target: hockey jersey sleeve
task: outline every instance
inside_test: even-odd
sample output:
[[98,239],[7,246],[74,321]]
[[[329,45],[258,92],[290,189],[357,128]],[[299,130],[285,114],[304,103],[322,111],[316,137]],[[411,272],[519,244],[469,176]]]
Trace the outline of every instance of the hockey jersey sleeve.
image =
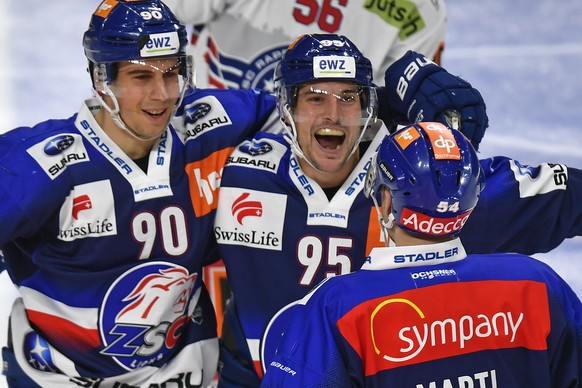
[[195,1],[187,0],[164,0],[165,3],[182,23],[202,24],[208,22],[223,12],[229,2],[228,0],[199,0]]
[[530,254],[547,252],[558,246],[564,239],[582,235],[582,207],[577,199],[582,196],[582,171],[559,164],[545,163],[534,167],[521,164],[517,161],[506,157],[495,157],[480,161],[486,177],[486,186],[476,207],[460,235],[468,253],[515,252]]

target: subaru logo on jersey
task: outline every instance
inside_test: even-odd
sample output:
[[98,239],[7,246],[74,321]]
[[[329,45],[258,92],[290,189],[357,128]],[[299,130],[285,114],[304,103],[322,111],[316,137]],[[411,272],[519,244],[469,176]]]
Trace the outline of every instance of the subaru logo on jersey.
[[198,120],[209,114],[212,108],[209,104],[205,103],[194,103],[196,104],[186,106],[184,116],[185,114],[185,122],[189,124],[195,123]]
[[43,169],[51,179],[54,179],[64,172],[67,166],[73,165],[82,162],[89,161],[89,157],[85,147],[81,136],[77,134],[60,134],[49,138],[29,148],[27,151]]
[[355,60],[353,57],[331,56],[319,56],[313,58],[313,74],[315,78],[355,78],[356,70]]
[[216,217],[214,229],[215,238],[219,244],[248,246],[261,249],[276,250],[280,251],[282,247],[283,235],[287,196],[280,194],[270,193],[251,190],[241,190],[229,187],[221,187],[220,198],[222,206],[218,207]]
[[74,137],[70,135],[58,135],[50,140],[44,147],[44,151],[46,155],[52,156],[56,155],[60,153],[71,146],[74,142]]
[[71,241],[82,238],[107,236],[117,234],[117,228],[113,194],[110,182],[106,180],[79,185],[74,187],[64,201],[59,212],[59,232],[57,237],[61,240],[66,241]]
[[99,326],[104,345],[102,354],[110,356],[127,369],[132,370],[158,362],[169,354],[177,344],[185,330],[197,304],[199,293],[198,273],[191,273],[184,267],[164,262],[151,262],[132,268],[120,276],[115,283],[110,286],[102,305]]
[[149,35],[149,39],[144,46],[140,49],[140,57],[148,57],[168,55],[174,54],[179,51],[179,39],[177,31],[171,31],[173,32],[153,34]]
[[232,122],[220,101],[214,96],[206,96],[184,107],[184,115],[183,120],[185,127],[184,142],[191,140],[202,134],[224,126],[231,125]]
[[244,153],[246,153],[253,156],[262,155],[269,152],[273,150],[273,147],[269,143],[262,141],[254,141],[254,140],[250,142],[246,142],[239,147],[239,150]]
[[226,162],[226,166],[235,165],[239,165],[243,167],[268,171],[272,173],[276,173],[279,165],[281,157],[285,152],[286,148],[281,144],[275,141],[269,140],[247,140],[237,148],[235,150],[228,158]]
[[57,372],[58,368],[55,366],[51,349],[47,341],[35,332],[31,331],[25,335],[23,343],[23,353],[26,357],[26,360],[31,367],[42,372]]

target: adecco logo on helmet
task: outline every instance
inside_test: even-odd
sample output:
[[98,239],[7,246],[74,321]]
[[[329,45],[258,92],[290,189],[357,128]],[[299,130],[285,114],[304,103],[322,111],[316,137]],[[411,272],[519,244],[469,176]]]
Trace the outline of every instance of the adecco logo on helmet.
[[405,227],[421,233],[435,236],[446,235],[458,232],[463,227],[472,211],[472,209],[455,217],[447,218],[437,218],[428,216],[414,211],[404,207],[400,219],[400,223]]
[[313,73],[315,78],[354,78],[356,73],[355,59],[353,57],[331,56],[321,56],[313,58]]
[[173,30],[173,32],[154,34],[150,35],[149,40],[140,51],[141,57],[149,57],[167,55],[176,54],[179,50],[179,40],[177,32]]

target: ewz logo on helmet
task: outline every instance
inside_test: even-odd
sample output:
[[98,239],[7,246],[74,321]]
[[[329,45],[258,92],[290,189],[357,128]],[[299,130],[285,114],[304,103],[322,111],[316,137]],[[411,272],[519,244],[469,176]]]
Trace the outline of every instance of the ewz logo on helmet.
[[179,52],[180,43],[179,38],[177,32],[173,31],[168,33],[151,34],[149,40],[140,51],[141,57],[149,57],[156,56],[173,54]]
[[315,57],[313,61],[313,72],[315,78],[354,78],[356,69],[355,59],[352,57],[330,56],[323,56],[319,57]]

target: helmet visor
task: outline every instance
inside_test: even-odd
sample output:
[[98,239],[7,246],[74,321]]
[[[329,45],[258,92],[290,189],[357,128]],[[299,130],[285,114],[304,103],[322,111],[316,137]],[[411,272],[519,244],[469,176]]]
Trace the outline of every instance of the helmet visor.
[[190,56],[175,56],[163,58],[130,60],[116,63],[109,66],[104,65],[100,65],[100,72],[102,77],[111,81],[108,85],[114,95],[118,98],[124,98],[130,96],[135,96],[136,94],[147,95],[157,94],[161,98],[174,100],[178,101],[183,95],[185,90],[189,87],[193,87],[192,65]]
[[320,83],[301,85],[295,88],[289,95],[293,95],[293,101],[291,105],[291,112],[296,125],[304,122],[331,121],[346,127],[352,126],[363,127],[370,116],[374,114],[374,109],[370,107],[370,88],[361,86],[354,83],[336,82],[320,82]]

